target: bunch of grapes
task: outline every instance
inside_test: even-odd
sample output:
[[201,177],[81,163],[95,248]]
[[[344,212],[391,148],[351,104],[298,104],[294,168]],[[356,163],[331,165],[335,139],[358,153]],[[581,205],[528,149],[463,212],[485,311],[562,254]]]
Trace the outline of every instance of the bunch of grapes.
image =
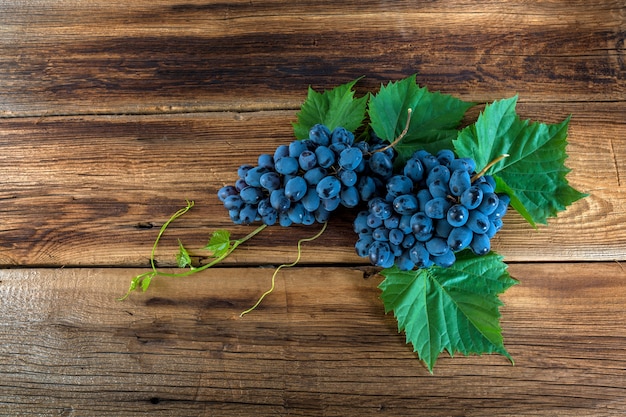
[[277,147],[273,155],[260,154],[257,165],[243,165],[238,168],[238,181],[219,189],[218,196],[235,224],[248,224],[259,221],[267,225],[281,225],[325,223],[338,207],[354,208],[367,203],[367,209],[359,212],[353,223],[358,239],[354,247],[359,256],[368,258],[373,265],[388,268],[395,264],[401,269],[427,268],[433,265],[448,267],[455,263],[457,252],[469,248],[478,256],[490,252],[490,240],[500,228],[510,200],[506,194],[496,194],[494,177],[476,174],[476,164],[471,158],[457,158],[452,150],[442,150],[435,155],[423,150],[418,151],[401,167],[394,168],[395,151],[372,133],[368,141],[355,141],[353,133],[340,126],[331,131],[325,125],[317,124],[310,129],[308,138]]
[[415,268],[427,268],[434,264],[443,267],[450,267],[456,260],[455,253],[469,247],[476,255],[484,255],[490,251],[490,240],[502,226],[502,218],[506,213],[510,199],[506,194],[495,194],[495,180],[490,176],[475,175],[475,161],[468,158],[456,158],[452,150],[442,150],[436,156],[422,150],[417,152],[407,161],[402,173],[390,177],[386,183],[386,194],[372,199],[368,202],[368,210],[359,212],[354,222],[354,230],[360,236],[354,247],[358,255],[369,258],[372,264],[386,268],[396,265],[402,270],[411,270]]
[[260,154],[257,165],[241,165],[238,170],[238,179],[234,185],[228,185],[218,190],[218,196],[235,224],[249,224],[259,220],[268,225],[279,224],[286,227],[295,224],[309,225],[316,222],[323,223],[327,221],[330,214],[340,206],[353,208],[363,201],[369,201],[384,192],[386,182],[393,174],[393,162],[394,152],[392,148],[386,149],[379,139],[374,138],[369,142],[355,140],[353,133],[342,127],[335,128],[332,132],[324,125],[318,124],[311,128],[308,140],[295,140],[288,145],[279,145],[273,154]]

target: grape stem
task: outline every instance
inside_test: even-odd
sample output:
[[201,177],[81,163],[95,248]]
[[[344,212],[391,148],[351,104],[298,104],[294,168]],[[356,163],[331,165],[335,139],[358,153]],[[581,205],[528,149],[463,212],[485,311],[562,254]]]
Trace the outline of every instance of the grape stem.
[[240,245],[255,236],[268,226],[263,224],[241,239],[231,241],[228,250],[205,265],[187,270],[183,272],[173,273],[163,272],[157,268],[155,258],[156,249],[165,231],[172,222],[183,215],[191,209],[194,205],[193,201],[186,200],[187,205],[174,213],[162,226],[157,236],[153,245],[150,257],[150,262],[151,270],[138,275],[133,278],[126,294],[117,300],[122,301],[128,297],[130,293],[139,288],[146,291],[154,277],[159,276],[175,278],[188,276],[205,270],[217,264],[226,258]]
[[482,176],[486,174],[486,173],[491,167],[505,158],[511,156],[508,154],[502,154],[490,162],[479,172],[473,176],[471,178],[471,183],[472,183]]
[[301,246],[303,242],[307,242],[312,241],[320,237],[325,231],[327,226],[327,222],[325,222],[321,230],[315,235],[311,237],[307,238],[300,239],[297,244],[297,257],[295,261],[289,264],[282,264],[276,268],[272,276],[271,281],[271,287],[267,291],[262,294],[258,300],[253,306],[246,310],[240,313],[239,317],[243,317],[244,315],[249,313],[257,308],[266,296],[273,292],[275,285],[275,280],[278,273],[282,268],[293,267],[300,261],[301,257]]
[[408,107],[407,112],[407,119],[406,124],[404,129],[397,138],[396,138],[388,145],[380,149],[376,150],[376,152],[383,152],[391,148],[393,148],[405,137],[408,132],[412,114],[412,109]]

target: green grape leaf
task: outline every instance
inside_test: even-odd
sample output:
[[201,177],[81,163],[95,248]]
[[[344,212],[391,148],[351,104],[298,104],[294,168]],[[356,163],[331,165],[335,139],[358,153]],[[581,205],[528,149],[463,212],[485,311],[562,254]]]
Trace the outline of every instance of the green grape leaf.
[[300,112],[297,113],[297,122],[293,124],[295,137],[298,139],[308,139],[309,131],[315,124],[322,124],[332,130],[337,127],[343,127],[352,132],[358,129],[362,124],[365,117],[367,102],[369,95],[359,98],[354,98],[354,92],[352,89],[358,79],[329,90],[325,90],[322,94],[309,87],[307,98],[302,105]]
[[177,255],[176,253],[177,266],[180,268],[184,268],[187,266],[192,266],[192,263],[191,258],[186,248],[185,248],[180,240],[178,240],[179,246],[179,251]]
[[399,137],[406,127],[409,108],[412,112],[407,133],[398,144],[394,146],[398,154],[400,162],[407,160],[417,149],[425,149],[433,154],[442,149],[450,149],[452,140],[456,138],[458,133],[457,129],[464,115],[476,103],[466,102],[452,96],[435,92],[429,92],[426,87],[419,87],[416,83],[416,74],[405,79],[382,86],[377,94],[373,95],[369,101],[368,112],[371,122],[371,127],[378,137],[390,142]]
[[458,352],[464,355],[490,353],[499,353],[513,360],[504,347],[499,323],[501,302],[498,295],[518,282],[508,275],[506,264],[502,261],[502,257],[492,252],[483,256],[476,256],[467,250],[457,254],[457,260],[454,265],[448,268],[435,267],[410,271],[401,271],[395,266],[380,272],[385,278],[379,286],[386,313],[393,311],[398,323],[398,329],[405,332],[407,342],[412,344],[420,359],[422,359],[431,373],[439,354],[445,350],[452,356]]
[[141,287],[143,292],[146,292],[149,287],[150,284],[152,279],[154,276],[154,274],[150,274],[143,277],[140,282]]
[[556,124],[547,124],[520,119],[516,112],[517,96],[507,99],[496,101],[486,106],[475,123],[461,130],[453,143],[456,153],[461,157],[472,157],[476,162],[477,168],[485,167],[503,153],[509,155],[489,168],[486,173],[496,178],[498,192],[505,192],[511,196],[511,204],[534,228],[538,222],[546,225],[548,217],[553,217],[577,200],[586,196],[569,185],[565,175],[570,171],[565,165],[567,140],[567,131],[570,118]]
[[223,256],[228,252],[231,247],[230,232],[226,230],[216,230],[212,234],[208,243],[203,249],[207,250],[211,252],[211,256],[215,258],[219,258]]

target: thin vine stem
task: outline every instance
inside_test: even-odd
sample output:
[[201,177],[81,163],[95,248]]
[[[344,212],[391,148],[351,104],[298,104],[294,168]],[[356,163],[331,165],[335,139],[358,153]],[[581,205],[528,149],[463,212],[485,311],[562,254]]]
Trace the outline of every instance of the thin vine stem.
[[169,277],[173,278],[180,277],[184,277],[200,272],[209,268],[217,264],[223,260],[227,257],[239,246],[258,234],[268,226],[264,224],[253,231],[244,237],[240,239],[233,241],[231,246],[224,254],[208,263],[199,267],[182,272],[176,273],[168,273],[160,271],[156,271],[158,276]]
[[158,244],[161,238],[165,231],[172,222],[183,215],[191,209],[194,205],[194,201],[186,200],[187,205],[176,212],[163,224],[156,238],[152,248],[150,259],[150,264],[153,271],[157,274],[157,269],[155,263],[155,255]]
[[125,300],[133,291],[139,287],[146,291],[152,279],[158,276],[173,278],[184,277],[203,271],[221,262],[242,244],[254,237],[268,226],[263,224],[242,238],[230,241],[228,248],[225,252],[208,263],[199,267],[189,269],[183,272],[171,273],[160,271],[157,267],[155,259],[156,251],[159,243],[164,233],[171,223],[189,211],[194,205],[193,201],[186,200],[187,205],[177,211],[161,226],[151,250],[150,261],[151,270],[138,275],[133,278],[126,294],[117,300],[121,301]]
[[473,176],[471,178],[471,183],[472,183],[482,176],[485,175],[488,170],[497,163],[504,159],[505,158],[511,156],[508,154],[502,154],[490,162],[479,172]]
[[390,144],[380,149],[376,150],[376,152],[383,152],[389,149],[393,148],[405,137],[408,132],[412,114],[412,109],[408,107],[407,112],[407,119],[405,127],[398,137],[393,140]]
[[297,257],[295,261],[289,264],[282,264],[276,268],[272,276],[271,281],[271,288],[264,292],[253,306],[246,310],[240,313],[239,317],[243,317],[246,314],[250,313],[258,307],[265,297],[273,292],[275,288],[275,283],[276,277],[279,271],[283,268],[293,267],[300,261],[302,252],[301,247],[302,243],[312,241],[320,237],[325,231],[327,226],[327,222],[325,222],[321,230],[315,235],[311,237],[307,238],[300,239],[297,244]]

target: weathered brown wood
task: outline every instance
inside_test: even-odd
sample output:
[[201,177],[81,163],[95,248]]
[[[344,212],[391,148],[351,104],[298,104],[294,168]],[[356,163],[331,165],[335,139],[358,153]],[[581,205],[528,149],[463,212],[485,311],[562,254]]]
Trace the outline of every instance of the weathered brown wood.
[[[620,416],[626,414],[626,343],[625,236],[626,83],[625,58],[626,9],[622,0],[525,1],[453,0],[444,2],[386,1],[310,1],[92,0],[52,1],[0,0],[0,414],[14,416],[250,415],[331,416]],[[519,113],[526,118],[556,123],[572,113],[568,164],[572,186],[592,194],[535,232],[513,213],[492,245],[512,263],[509,270],[521,283],[503,294],[502,323],[506,345],[517,365],[499,356],[440,358],[433,377],[418,361],[378,299],[380,278],[353,253],[349,214],[340,213],[322,239],[305,245],[301,267],[280,272],[275,290],[252,315],[237,318],[268,287],[274,264],[295,260],[296,239],[316,233],[319,228],[273,228],[232,254],[223,267],[181,280],[156,279],[148,292],[118,303],[133,276],[146,270],[153,240],[163,222],[189,198],[197,202],[193,210],[173,225],[157,254],[158,265],[172,264],[179,237],[191,248],[202,247],[211,231],[225,226],[241,237],[251,228],[233,227],[214,195],[219,187],[234,180],[237,166],[292,139],[290,124],[310,85],[321,90],[365,75],[357,86],[359,93],[376,90],[381,83],[418,73],[418,83],[469,100],[483,102],[519,94]]]
[[[161,224],[188,199],[196,201],[194,209],[171,227],[172,234],[165,236],[158,260],[171,265],[180,237],[191,248],[203,247],[211,232],[218,228],[227,228],[240,237],[248,233],[250,227],[234,227],[215,195],[217,189],[236,180],[236,168],[242,163],[254,163],[259,152],[272,152],[277,145],[293,140],[290,122],[295,119],[295,111],[241,113],[209,113],[192,115],[67,117],[0,120],[0,178],[0,189],[2,224],[0,228],[1,263],[5,265],[146,265],[152,243]],[[626,253],[626,241],[623,236],[626,208],[623,167],[626,160],[626,140],[623,116],[626,106],[621,103],[570,104],[557,107],[521,102],[519,111],[526,118],[557,122],[572,113],[568,166],[574,169],[569,178],[573,186],[592,195],[575,204],[546,227],[534,230],[514,213],[507,216],[505,229],[494,239],[494,247],[511,261],[546,260],[623,260]],[[276,226],[234,254],[230,262],[251,264],[292,261],[297,239],[315,234],[318,228],[297,228],[295,233]],[[307,245],[302,262],[363,263],[354,253],[350,213],[340,214],[321,240]]]
[[116,301],[137,269],[58,269],[0,270],[0,293],[2,297],[0,336],[0,412],[4,415],[182,415],[258,415],[357,416],[380,414],[398,416],[617,416],[626,413],[626,350],[624,268],[616,263],[516,264],[509,269],[521,282],[503,295],[502,320],[506,346],[517,363],[513,366],[502,356],[440,358],[433,377],[417,360],[390,316],[384,315],[377,287],[381,277],[364,278],[363,270],[344,268],[311,268],[283,270],[278,277],[276,290],[252,313],[240,319],[238,313],[251,305],[268,286],[272,269],[252,268],[218,269],[180,280],[156,280],[147,294],[135,294],[125,302]]
[[472,100],[494,99],[519,93],[534,101],[623,100],[626,86],[624,79],[624,17],[622,1],[602,0],[567,2],[464,1],[434,2],[303,2],[275,1],[262,3],[243,1],[236,2],[145,0],[129,2],[104,0],[80,2],[1,0],[0,9],[0,116],[113,113],[152,113],[221,110],[298,108],[309,84],[321,90],[366,75],[359,88],[372,91],[380,83],[418,73],[420,82],[432,89],[457,94]]

